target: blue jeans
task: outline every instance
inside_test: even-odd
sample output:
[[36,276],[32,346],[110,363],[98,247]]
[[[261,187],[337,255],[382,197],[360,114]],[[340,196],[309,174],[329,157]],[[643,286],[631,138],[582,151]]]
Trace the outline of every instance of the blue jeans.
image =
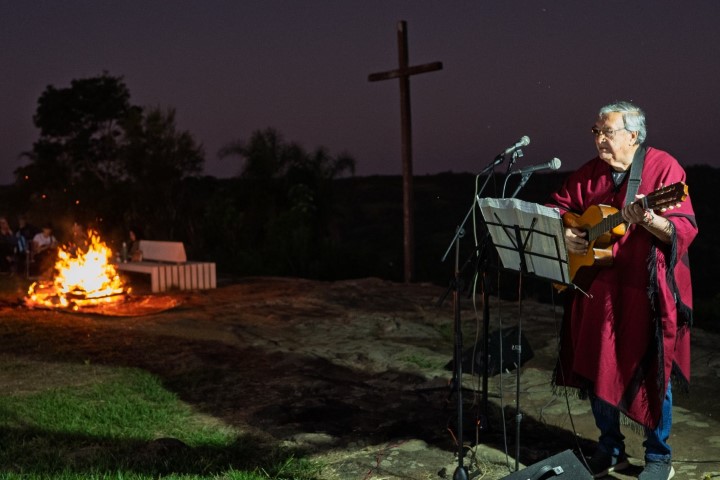
[[[645,428],[645,440],[643,444],[645,451],[645,462],[671,461],[671,448],[668,444],[672,422],[672,395],[670,382],[666,393],[662,406],[662,411],[660,421],[657,427],[653,430]],[[619,411],[604,403],[595,397],[591,397],[591,405],[596,424],[600,432],[599,444],[601,449],[615,456],[619,456],[624,453],[624,437],[620,430]]]

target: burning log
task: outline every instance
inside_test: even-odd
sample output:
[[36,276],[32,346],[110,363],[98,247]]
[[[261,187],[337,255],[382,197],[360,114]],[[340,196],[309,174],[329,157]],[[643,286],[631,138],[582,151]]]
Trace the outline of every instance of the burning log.
[[52,280],[35,282],[29,288],[23,303],[28,308],[40,308],[114,316],[137,316],[153,314],[173,308],[181,303],[178,299],[168,296],[155,296],[131,297],[130,288],[126,287],[114,264],[110,261],[113,257],[111,249],[101,241],[98,233],[90,232],[88,236],[89,240],[85,249],[70,249],[64,246],[58,251],[58,258],[54,267],[55,275]]
[[32,307],[59,308],[76,310],[81,307],[123,302],[129,293],[111,260],[112,252],[96,232],[89,231],[87,247],[74,250],[73,254],[67,246],[60,247],[54,269],[55,274],[52,280],[35,282],[29,287],[27,295],[24,300],[25,306]]

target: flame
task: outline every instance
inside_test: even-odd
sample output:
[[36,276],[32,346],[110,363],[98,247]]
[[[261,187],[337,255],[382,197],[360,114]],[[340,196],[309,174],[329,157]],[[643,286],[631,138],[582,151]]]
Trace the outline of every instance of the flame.
[[54,269],[56,273],[51,281],[41,281],[33,283],[29,288],[25,303],[30,306],[40,306],[56,308],[71,308],[76,311],[82,306],[116,302],[123,299],[123,294],[128,293],[115,267],[110,261],[112,257],[112,251],[100,238],[96,232],[89,231],[86,245],[77,245],[73,247],[63,246],[59,249]]

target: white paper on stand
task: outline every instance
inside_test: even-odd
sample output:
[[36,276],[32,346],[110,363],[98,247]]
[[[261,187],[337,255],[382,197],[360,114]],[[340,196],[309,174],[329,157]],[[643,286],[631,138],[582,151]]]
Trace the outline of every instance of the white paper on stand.
[[520,227],[520,234],[523,244],[524,257],[528,273],[562,283],[570,283],[569,276],[567,251],[564,241],[564,226],[558,210],[542,205],[515,199],[478,198],[478,204],[488,229],[504,267],[513,270],[521,270],[521,261],[517,243],[515,226]]

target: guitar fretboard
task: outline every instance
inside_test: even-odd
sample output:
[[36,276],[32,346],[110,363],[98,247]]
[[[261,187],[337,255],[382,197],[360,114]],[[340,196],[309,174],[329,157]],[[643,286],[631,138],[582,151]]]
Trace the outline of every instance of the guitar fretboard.
[[622,223],[624,220],[620,211],[609,215],[593,226],[588,229],[588,241],[592,242],[605,233],[610,231]]

